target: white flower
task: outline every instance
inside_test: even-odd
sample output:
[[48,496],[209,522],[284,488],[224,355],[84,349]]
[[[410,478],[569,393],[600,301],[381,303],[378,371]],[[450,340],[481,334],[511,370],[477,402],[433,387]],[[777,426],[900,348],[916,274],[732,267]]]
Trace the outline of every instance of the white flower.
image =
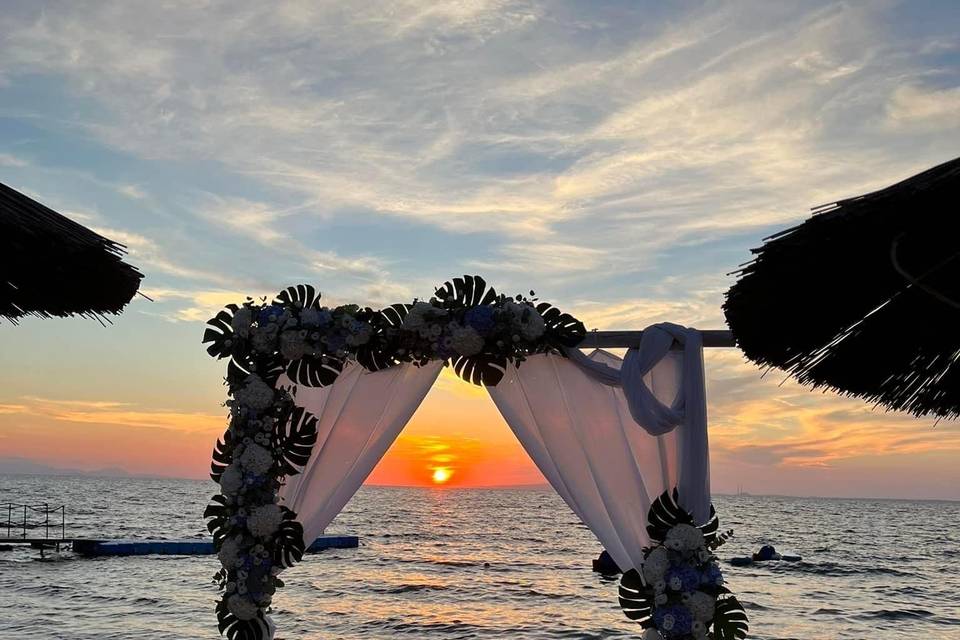
[[307,353],[308,349],[305,339],[301,336],[299,331],[284,331],[280,336],[280,351],[283,357],[288,360],[299,360]]
[[244,338],[248,337],[253,318],[251,310],[247,307],[241,307],[234,315],[231,321],[231,326],[235,334]]
[[257,444],[249,444],[245,449],[238,459],[243,469],[256,475],[263,475],[270,469],[274,462],[270,451]]
[[545,321],[538,311],[532,307],[527,307],[529,311],[522,326],[521,332],[524,338],[531,341],[541,337],[545,331]]
[[221,490],[224,495],[232,495],[237,493],[243,484],[243,474],[237,463],[233,462],[221,473],[220,484]]
[[663,616],[661,626],[664,630],[668,631],[672,630],[675,624],[675,617],[671,614],[667,614]]
[[647,628],[643,633],[640,640],[663,640],[663,637],[656,628]]
[[654,599],[655,605],[660,606],[666,604],[668,601],[668,597],[666,593],[658,593]]
[[483,350],[484,344],[484,340],[474,328],[470,327],[463,327],[454,331],[451,337],[451,345],[456,352],[464,356],[470,356],[478,354]]
[[698,591],[691,594],[685,604],[690,611],[693,619],[702,622],[706,622],[713,619],[715,608],[715,597],[703,592]]
[[278,326],[275,324],[271,324],[265,327],[258,327],[256,331],[252,333],[251,343],[254,350],[261,353],[267,353],[275,351],[278,334]]
[[241,620],[250,620],[256,617],[260,609],[253,601],[238,594],[234,594],[227,599],[228,610]]
[[278,529],[282,521],[282,511],[279,505],[273,504],[269,504],[255,508],[247,520],[247,527],[254,536],[261,537],[266,537],[275,533]]
[[234,397],[240,404],[253,410],[259,412],[268,408],[272,405],[274,398],[274,390],[268,385],[256,374],[251,374],[246,379],[243,386],[234,391]]
[[416,303],[409,309],[408,313],[403,322],[403,327],[410,329],[417,329],[424,325],[426,321],[425,315],[435,309],[429,302],[420,301]]
[[237,534],[224,540],[218,553],[218,558],[223,566],[229,569],[235,567],[241,547],[242,537]]
[[688,524],[678,524],[668,531],[664,545],[676,551],[688,551],[692,552],[704,546],[705,542],[702,532],[697,528]]
[[648,584],[653,585],[664,580],[665,575],[670,563],[667,550],[662,547],[655,547],[646,558],[642,568],[644,578]]

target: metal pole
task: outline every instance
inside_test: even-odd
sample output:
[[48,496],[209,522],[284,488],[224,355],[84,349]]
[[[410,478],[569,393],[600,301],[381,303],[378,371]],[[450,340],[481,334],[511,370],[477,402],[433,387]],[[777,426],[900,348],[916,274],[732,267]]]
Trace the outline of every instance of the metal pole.
[[44,503],[45,521],[45,539],[49,539],[49,508],[48,503]]
[[62,530],[61,535],[61,539],[65,539],[65,505],[61,505],[61,524]]
[[[589,331],[578,347],[581,348],[626,348],[639,346],[644,331]],[[703,346],[707,348],[718,347],[736,347],[731,331],[727,330],[701,330],[700,333],[703,339]]]
[[23,505],[24,509],[23,526],[23,533],[22,537],[26,540],[27,520],[27,505]]

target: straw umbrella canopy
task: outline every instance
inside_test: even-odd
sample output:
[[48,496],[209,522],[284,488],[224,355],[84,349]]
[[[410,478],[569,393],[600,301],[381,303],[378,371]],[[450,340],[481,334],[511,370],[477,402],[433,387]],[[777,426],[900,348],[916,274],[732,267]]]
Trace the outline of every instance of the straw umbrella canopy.
[[43,317],[80,315],[101,318],[106,314],[118,314],[137,292],[143,275],[135,268],[123,261],[124,247],[61,215],[0,182],[0,315],[15,323],[23,316],[32,315]]
[[736,341],[747,357],[762,366],[783,368],[804,384],[831,389],[918,416],[957,417],[960,413],[960,185],[960,157],[884,189],[817,208],[807,221],[768,238],[763,246],[753,250],[756,257],[737,272],[738,280],[727,292],[723,311]]

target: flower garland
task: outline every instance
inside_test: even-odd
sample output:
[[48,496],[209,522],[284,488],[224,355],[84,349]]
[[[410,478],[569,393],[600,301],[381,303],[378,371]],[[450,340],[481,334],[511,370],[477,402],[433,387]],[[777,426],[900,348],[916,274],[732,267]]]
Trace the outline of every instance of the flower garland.
[[276,590],[284,585],[279,574],[301,560],[306,546],[295,512],[280,504],[279,491],[287,475],[297,474],[308,461],[317,437],[317,418],[295,405],[291,389],[278,386],[282,373],[297,385],[314,387],[332,384],[350,360],[373,372],[405,361],[419,365],[442,359],[463,379],[478,385],[497,385],[509,363],[519,364],[530,354],[552,352],[578,345],[586,334],[582,322],[535,298],[499,295],[478,276],[465,276],[443,284],[429,301],[395,304],[379,311],[354,305],[321,306],[319,294],[309,284],[286,288],[272,302],[248,300],[241,305],[229,305],[209,321],[203,340],[211,357],[229,359],[226,378],[230,425],[214,449],[211,476],[221,489],[204,512],[222,568],[213,576],[223,595],[216,605],[220,631],[232,640],[259,640],[273,637],[273,626],[267,614]]
[[724,585],[723,577],[714,551],[733,535],[732,531],[718,534],[719,522],[712,507],[710,519],[706,525],[695,526],[692,516],[679,506],[678,494],[675,489],[673,494],[664,493],[652,504],[648,517],[648,530],[653,546],[644,550],[644,563],[640,571],[630,570],[622,576],[619,590],[621,605],[627,617],[638,622],[645,629],[642,640],[741,640],[747,637],[748,619],[741,604]]

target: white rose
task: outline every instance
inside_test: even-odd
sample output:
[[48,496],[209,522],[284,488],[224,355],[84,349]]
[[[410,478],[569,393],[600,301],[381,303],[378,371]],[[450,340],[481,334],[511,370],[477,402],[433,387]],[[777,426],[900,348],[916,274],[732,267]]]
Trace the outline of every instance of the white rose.
[[268,385],[256,374],[251,374],[246,379],[242,387],[234,391],[234,397],[240,404],[253,410],[259,412],[268,408],[272,405],[274,398],[274,390]]
[[222,542],[221,547],[217,554],[220,561],[223,566],[229,569],[235,567],[241,547],[242,540],[242,536],[233,536],[226,539]]
[[263,475],[270,469],[274,462],[270,451],[259,445],[255,444],[247,445],[239,458],[239,462],[243,469],[256,475]]
[[243,474],[237,463],[233,461],[223,472],[220,479],[220,484],[221,490],[224,495],[232,495],[237,493],[242,486],[243,482]]
[[647,628],[643,633],[640,640],[663,640],[663,637],[656,628]]
[[254,536],[261,537],[266,537],[274,534],[278,529],[282,521],[282,511],[278,504],[268,504],[255,508],[247,520],[247,527]]
[[543,335],[545,331],[545,321],[538,311],[532,307],[528,307],[529,311],[527,318],[522,327],[521,332],[524,338],[531,341],[537,339]]
[[234,315],[231,321],[231,327],[234,333],[239,336],[245,338],[249,336],[250,329],[253,319],[252,313],[250,309],[246,307],[241,307]]
[[669,530],[666,537],[665,545],[672,549],[679,551],[695,551],[704,546],[705,542],[704,536],[698,528],[688,524],[679,524]]
[[483,338],[471,327],[463,327],[454,331],[451,337],[451,345],[456,352],[464,356],[471,356],[480,353],[483,349],[485,344]]
[[251,600],[239,594],[236,594],[229,597],[227,601],[228,608],[235,616],[241,620],[250,620],[256,617],[259,611],[259,607]]
[[299,331],[284,331],[280,336],[280,351],[283,357],[288,360],[298,360],[306,354],[308,347],[304,338],[300,335]]
[[434,307],[430,303],[421,301],[416,303],[409,309],[408,313],[403,322],[403,327],[410,329],[419,329],[425,322],[425,315],[429,312],[433,311]]
[[644,578],[648,584],[652,585],[662,581],[670,565],[669,556],[666,549],[662,547],[655,547],[646,558],[642,568]]
[[278,326],[275,324],[271,324],[266,327],[260,327],[252,334],[251,343],[254,350],[261,353],[268,353],[275,350],[278,336]]
[[715,608],[715,597],[703,592],[698,591],[691,594],[689,598],[685,604],[690,611],[693,619],[702,622],[706,622],[713,619]]

